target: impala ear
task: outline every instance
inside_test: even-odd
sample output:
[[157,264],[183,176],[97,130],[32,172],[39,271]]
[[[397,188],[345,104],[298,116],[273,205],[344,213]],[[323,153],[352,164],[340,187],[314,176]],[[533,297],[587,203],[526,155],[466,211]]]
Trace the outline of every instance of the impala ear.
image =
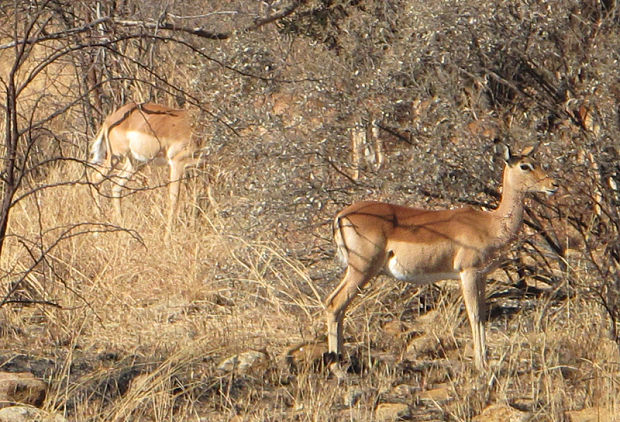
[[509,162],[512,156],[511,152],[508,146],[503,143],[499,142],[496,142],[494,146],[496,154],[497,153],[501,153],[503,157],[506,162]]
[[536,148],[536,146],[527,146],[522,150],[521,154],[523,157],[527,157],[531,155],[535,152]]

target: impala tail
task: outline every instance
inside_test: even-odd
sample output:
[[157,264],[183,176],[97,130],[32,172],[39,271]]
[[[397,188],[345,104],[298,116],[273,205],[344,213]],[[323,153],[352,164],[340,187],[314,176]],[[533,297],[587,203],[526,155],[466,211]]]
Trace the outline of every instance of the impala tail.
[[344,268],[348,265],[348,251],[344,239],[342,231],[342,226],[343,222],[341,217],[337,216],[334,221],[333,230],[334,241],[335,241],[337,248],[337,254],[339,262],[340,262]]
[[103,163],[106,157],[107,153],[107,142],[104,142],[106,133],[105,127],[102,127],[99,131],[95,139],[91,148],[91,158],[90,163],[94,165],[99,165]]

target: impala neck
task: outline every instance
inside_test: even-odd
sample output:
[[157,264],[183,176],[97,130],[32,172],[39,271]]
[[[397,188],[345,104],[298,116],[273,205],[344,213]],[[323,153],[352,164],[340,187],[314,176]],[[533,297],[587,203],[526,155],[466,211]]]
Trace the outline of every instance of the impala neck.
[[513,186],[507,175],[505,170],[503,180],[503,188],[502,197],[499,206],[494,212],[499,222],[498,232],[498,236],[502,241],[507,242],[513,239],[516,235],[521,226],[523,220],[524,206],[524,200],[526,192]]

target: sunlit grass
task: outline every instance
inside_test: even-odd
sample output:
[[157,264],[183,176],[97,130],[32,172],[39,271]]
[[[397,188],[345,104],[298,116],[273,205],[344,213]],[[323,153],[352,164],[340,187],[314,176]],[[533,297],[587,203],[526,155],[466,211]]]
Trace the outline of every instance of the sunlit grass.
[[[164,241],[166,187],[135,193],[123,199],[124,221],[116,221],[108,200],[102,197],[102,216],[85,186],[68,186],[46,189],[21,201],[14,209],[2,267],[10,270],[6,280],[24,277],[19,290],[24,298],[42,303],[25,307],[7,306],[0,310],[6,329],[4,354],[23,354],[53,361],[46,374],[51,385],[46,407],[62,410],[71,420],[228,420],[238,414],[244,420],[373,420],[377,403],[404,402],[414,411],[449,420],[469,420],[491,403],[507,403],[533,413],[536,420],[562,420],[567,410],[596,406],[618,410],[618,347],[607,339],[601,311],[579,296],[561,300],[542,296],[515,314],[493,320],[488,331],[490,371],[482,376],[473,369],[470,333],[457,282],[439,283],[440,288],[415,289],[380,276],[351,307],[346,323],[347,349],[360,357],[362,372],[340,380],[310,366],[291,374],[282,354],[293,344],[322,337],[324,330],[321,300],[328,293],[321,286],[335,286],[336,280],[315,280],[318,276],[338,278],[337,262],[328,260],[310,270],[289,249],[299,250],[299,245],[273,235],[267,226],[258,239],[244,235],[243,227],[219,210],[234,207],[239,198],[223,195],[227,184],[215,182],[211,187],[216,204],[196,201],[207,189],[194,179],[184,189],[179,221],[168,244]],[[269,357],[268,366],[248,374],[223,373],[215,369],[223,358],[250,350],[264,350]],[[384,330],[388,321],[402,321],[410,332],[394,338]],[[440,402],[426,401],[422,393],[437,388],[445,389],[450,399]],[[408,349],[410,342],[425,334],[438,350]],[[48,180],[65,177],[72,172],[62,169]],[[488,290],[504,288],[498,272],[499,285]],[[43,250],[45,258],[34,265]]]

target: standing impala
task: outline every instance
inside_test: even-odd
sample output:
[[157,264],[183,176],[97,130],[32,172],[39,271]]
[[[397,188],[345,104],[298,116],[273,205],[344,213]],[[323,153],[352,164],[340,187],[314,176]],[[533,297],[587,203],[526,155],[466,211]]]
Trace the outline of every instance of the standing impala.
[[522,224],[525,194],[529,192],[543,192],[551,195],[558,189],[557,183],[530,159],[533,148],[526,149],[520,156],[511,155],[509,148],[501,144],[506,162],[503,177],[503,194],[498,208],[493,211],[483,211],[468,207],[450,210],[425,210],[372,201],[357,202],[337,214],[334,223],[334,236],[340,258],[347,268],[342,280],[326,301],[329,352],[337,357],[343,352],[343,321],[346,309],[361,288],[382,270],[397,279],[421,285],[449,279],[460,279],[466,308],[472,330],[476,368],[482,369],[486,366],[484,321],[485,303],[485,278],[498,254],[515,237]]
[[[120,161],[124,160],[124,164],[117,176],[112,191],[113,204],[118,217],[121,217],[120,197],[122,189],[132,176],[144,165],[164,158],[170,167],[169,190],[169,207],[166,236],[169,236],[176,215],[180,184],[186,166],[196,163],[193,155],[197,149],[192,140],[192,131],[187,111],[151,103],[138,104],[128,103],[109,115],[103,123],[92,146],[92,165],[102,165],[103,169],[96,173],[93,179],[93,185],[98,183],[113,172]],[[140,164],[135,170],[131,160],[135,160]],[[112,162],[115,156],[119,161]]]

